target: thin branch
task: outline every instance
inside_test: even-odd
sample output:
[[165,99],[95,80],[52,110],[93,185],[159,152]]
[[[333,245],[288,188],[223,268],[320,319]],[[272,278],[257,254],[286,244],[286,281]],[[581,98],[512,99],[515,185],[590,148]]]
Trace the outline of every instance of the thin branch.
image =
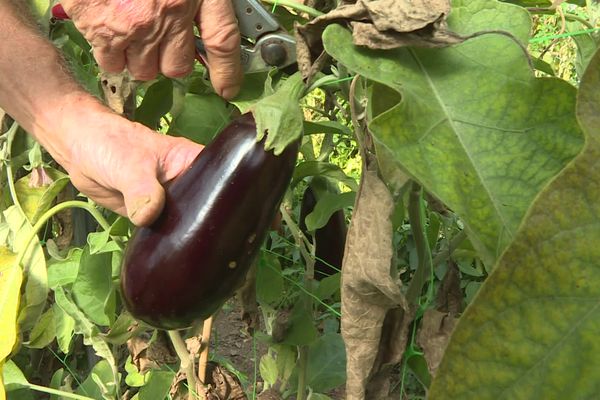
[[423,219],[422,204],[422,188],[418,183],[413,182],[411,191],[409,197],[409,204],[408,209],[409,219],[418,257],[418,263],[416,271],[411,281],[407,290],[406,297],[410,304],[418,304],[418,300],[421,295],[424,286],[432,272],[432,260],[427,237],[424,229],[425,223]]
[[213,316],[204,321],[202,332],[201,341],[201,347],[198,370],[198,377],[201,383],[204,384],[206,383],[206,373],[208,360],[209,350],[209,344],[213,322]]

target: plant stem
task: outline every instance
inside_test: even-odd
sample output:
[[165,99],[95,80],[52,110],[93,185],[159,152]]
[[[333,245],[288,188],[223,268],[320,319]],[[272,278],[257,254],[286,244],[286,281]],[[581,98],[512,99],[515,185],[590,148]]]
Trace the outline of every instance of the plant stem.
[[292,219],[286,207],[285,202],[280,205],[280,210],[282,218],[290,230],[298,246],[302,256],[307,263],[313,262],[313,271],[314,269],[314,258],[310,256],[313,252],[313,246],[308,240],[298,226]]
[[325,14],[315,9],[294,1],[292,0],[261,0],[265,3],[275,5],[279,5],[293,9],[300,12],[303,12],[315,18]]
[[198,373],[198,377],[201,383],[204,384],[206,383],[206,373],[209,351],[209,344],[213,322],[213,318],[210,317],[204,321],[201,338],[201,348],[199,360]]
[[422,188],[418,183],[413,182],[409,198],[408,214],[415,245],[417,250],[418,260],[417,269],[411,281],[407,290],[406,297],[410,304],[418,304],[418,299],[421,295],[423,287],[432,272],[432,260],[427,237],[424,229],[425,223],[422,208]]
[[46,223],[51,217],[64,210],[70,208],[80,208],[89,212],[99,224],[102,228],[106,230],[110,229],[110,225],[99,211],[95,207],[88,203],[76,200],[68,201],[58,204],[47,211],[42,215],[33,227],[25,242],[24,248],[20,252],[15,265],[20,266],[30,245],[37,233]]
[[24,214],[23,210],[18,199],[14,182],[14,174],[12,168],[12,143],[17,130],[19,126],[16,122],[13,122],[12,126],[6,133],[7,140],[6,142],[8,159],[4,161],[6,161],[7,180],[8,181],[9,191],[14,205]]
[[62,398],[67,398],[79,400],[95,400],[89,397],[67,392],[54,389],[42,386],[29,383],[25,387],[35,391],[46,393],[59,396]]
[[188,383],[188,398],[191,400],[198,398],[196,376],[194,370],[194,364],[188,351],[184,341],[178,331],[170,330],[168,333],[175,350],[180,360],[180,369],[185,371]]
[[299,346],[298,351],[299,351],[298,368],[298,379],[297,400],[306,400],[306,375],[308,364],[308,346],[304,345],[305,346]]

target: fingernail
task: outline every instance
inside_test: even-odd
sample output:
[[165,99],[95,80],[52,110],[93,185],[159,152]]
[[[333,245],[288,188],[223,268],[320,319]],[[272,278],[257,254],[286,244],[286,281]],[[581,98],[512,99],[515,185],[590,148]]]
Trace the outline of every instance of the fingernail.
[[220,94],[224,99],[229,100],[233,99],[239,92],[241,87],[239,86],[230,86],[232,87],[227,87],[222,90]]

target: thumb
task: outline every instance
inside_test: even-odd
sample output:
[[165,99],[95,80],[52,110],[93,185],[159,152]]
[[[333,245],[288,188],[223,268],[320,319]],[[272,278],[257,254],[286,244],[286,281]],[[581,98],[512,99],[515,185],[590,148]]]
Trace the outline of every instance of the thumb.
[[128,218],[137,226],[147,226],[154,222],[160,214],[164,206],[165,200],[165,191],[163,187],[156,178],[149,180],[149,175],[137,173],[131,175],[124,184],[122,191],[123,196]]

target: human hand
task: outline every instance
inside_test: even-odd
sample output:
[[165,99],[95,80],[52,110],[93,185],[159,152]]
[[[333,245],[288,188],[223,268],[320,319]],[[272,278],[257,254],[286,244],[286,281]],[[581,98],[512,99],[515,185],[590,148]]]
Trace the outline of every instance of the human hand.
[[240,57],[240,36],[234,11],[230,0],[61,0],[64,10],[72,18],[74,23],[93,47],[94,55],[100,67],[107,72],[117,73],[126,68],[136,80],[152,80],[159,72],[168,77],[181,77],[190,73],[193,65],[195,48],[193,30],[194,21],[199,25],[202,39],[206,49],[212,84],[218,94],[228,99],[234,97],[239,90],[242,75]]
[[49,143],[44,145],[61,165],[67,170],[75,187],[100,205],[130,218],[134,224],[139,226],[151,224],[159,215],[164,205],[165,195],[163,186],[187,169],[203,147],[183,138],[165,136],[113,113],[108,109],[94,100],[73,108],[73,113],[66,109],[59,128],[62,134]]

